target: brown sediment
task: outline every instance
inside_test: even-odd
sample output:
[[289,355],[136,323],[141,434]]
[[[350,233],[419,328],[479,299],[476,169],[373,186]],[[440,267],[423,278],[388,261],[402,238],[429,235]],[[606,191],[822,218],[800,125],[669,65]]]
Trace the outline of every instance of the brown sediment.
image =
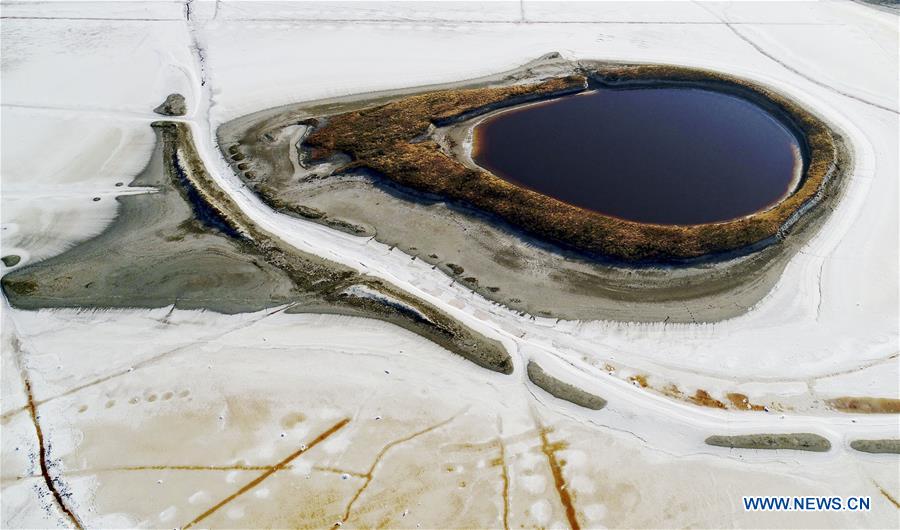
[[345,426],[350,420],[345,418],[323,432],[305,446],[292,453],[257,477],[238,489],[238,490],[204,512],[182,527],[185,530],[193,526],[206,518],[236,498],[250,490],[273,474],[282,469],[298,457],[307,452]]
[[765,410],[764,406],[751,403],[746,395],[739,393],[732,393],[726,393],[726,398],[729,400],[733,407],[740,410],[761,411]]
[[892,496],[882,487],[878,483],[873,480],[873,483],[878,489],[881,494],[898,509],[900,509],[900,502]]
[[638,375],[633,375],[629,377],[629,381],[633,383],[638,385],[643,388],[648,388],[647,374],[636,374]]
[[[227,465],[164,465],[142,465],[110,467],[98,467],[85,469],[67,470],[67,475],[73,475],[71,476],[112,472],[167,471],[196,471],[200,472],[211,471],[263,471],[272,469],[274,465],[243,465],[239,464]],[[281,469],[291,469],[292,465],[287,465]]]
[[890,398],[862,397],[854,397],[844,396],[842,397],[827,399],[826,403],[835,410],[842,412],[855,413],[888,414],[896,414],[900,413],[900,399]]
[[[449,317],[442,311],[382,281],[361,276],[351,270],[299,252],[273,234],[258,227],[243,217],[240,209],[210,178],[195,149],[190,130],[184,123],[167,123],[156,126],[174,129],[188,179],[207,204],[222,216],[236,232],[248,235],[249,243],[267,262],[283,271],[300,287],[320,294],[323,299],[334,306],[363,311],[364,316],[378,316],[422,335],[481,366],[503,373],[512,373],[512,361],[502,344],[478,335]],[[347,296],[345,290],[354,285],[362,285],[405,305],[405,310],[370,298]],[[320,274],[310,274],[310,266]]]
[[694,395],[688,398],[693,403],[701,406],[724,409],[727,406],[721,401],[712,397],[708,392],[702,389],[697,389]]
[[538,431],[541,443],[541,450],[547,459],[554,481],[555,488],[558,494],[560,501],[564,508],[567,519],[571,530],[580,530],[580,525],[577,519],[576,512],[572,499],[568,491],[566,483],[562,473],[562,468],[556,457],[556,452],[566,447],[566,442],[560,442],[550,443],[547,436],[553,430],[542,425],[538,424]]
[[21,357],[21,348],[17,337],[13,337],[12,347],[16,354],[15,358],[27,399],[27,406],[37,439],[39,452],[38,461],[42,477],[46,486],[52,495],[57,506],[74,528],[80,529],[84,528],[80,520],[66,503],[57,487],[54,479],[50,476],[46,446],[33,394],[31,381],[26,368]]
[[164,102],[154,109],[155,113],[166,116],[183,116],[186,112],[186,105],[184,96],[177,93],[172,93],[167,96]]
[[[751,411],[767,411],[765,406],[753,403],[745,394],[734,392],[725,393],[726,403],[712,396],[705,389],[697,389],[693,395],[687,395],[683,392],[672,382],[658,388],[650,385],[647,374],[636,374],[628,377],[628,381],[642,388],[646,388],[659,393],[667,397],[705,407],[721,409],[729,409]],[[612,366],[606,365],[607,371],[616,370]]]
[[[832,131],[823,121],[778,92],[747,80],[713,71],[666,65],[601,64],[573,69],[573,74],[527,85],[437,91],[413,96],[374,107],[326,117],[303,140],[315,162],[343,154],[352,160],[334,171],[339,174],[358,169],[370,170],[414,191],[434,194],[475,207],[541,238],[581,252],[630,262],[683,260],[745,249],[777,239],[796,222],[798,216],[821,199],[826,181],[845,164]],[[772,208],[736,220],[698,225],[657,225],[627,221],[579,208],[512,184],[484,170],[472,168],[445,153],[429,135],[433,126],[462,120],[497,108],[586,89],[588,79],[601,85],[658,84],[701,86],[739,95],[779,115],[802,138],[806,159],[803,177],[797,190]]]
[[21,296],[27,296],[37,291],[38,285],[36,282],[28,280],[13,280],[15,279],[5,280],[9,275],[4,277],[4,282],[3,286],[5,291],[14,295]]
[[457,414],[443,421],[399,439],[390,442],[383,447],[376,456],[372,464],[366,473],[357,475],[364,478],[364,482],[357,490],[348,503],[339,524],[335,524],[335,527],[339,526],[347,521],[351,515],[352,507],[373,480],[374,472],[376,468],[386,453],[391,449],[396,446],[409,441],[419,436],[426,434],[447,424],[454,420],[459,415]]
[[555,397],[592,410],[600,410],[606,406],[606,400],[600,397],[585,391],[568,383],[562,381],[548,374],[534,360],[529,360],[527,367],[527,373],[529,380],[539,387]]
[[503,509],[502,516],[503,526],[504,530],[509,530],[508,520],[509,510],[509,476],[506,459],[505,450],[505,444],[502,438],[498,437],[496,441],[499,452],[498,458],[492,461],[492,465],[500,467],[501,472]]

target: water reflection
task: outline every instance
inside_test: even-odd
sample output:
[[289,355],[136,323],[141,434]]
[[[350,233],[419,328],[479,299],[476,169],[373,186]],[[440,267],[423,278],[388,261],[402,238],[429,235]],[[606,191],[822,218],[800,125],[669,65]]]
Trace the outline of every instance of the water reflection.
[[736,96],[696,88],[643,88],[626,90],[603,89],[508,111],[490,117],[476,127],[474,161],[506,180],[584,208],[630,220],[663,224],[698,224],[732,219],[759,211],[781,199],[787,193],[800,169],[798,141],[786,127],[762,108]]

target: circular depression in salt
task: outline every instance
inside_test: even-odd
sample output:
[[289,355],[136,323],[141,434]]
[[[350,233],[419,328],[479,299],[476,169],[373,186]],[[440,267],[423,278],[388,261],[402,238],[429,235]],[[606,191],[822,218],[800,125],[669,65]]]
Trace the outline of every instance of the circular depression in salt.
[[487,118],[475,127],[473,161],[504,180],[579,207],[631,221],[671,225],[703,224],[734,219],[764,210],[786,197],[795,187],[803,170],[799,140],[778,118],[748,100],[721,92],[697,88],[648,87],[627,89],[601,89],[501,112]]

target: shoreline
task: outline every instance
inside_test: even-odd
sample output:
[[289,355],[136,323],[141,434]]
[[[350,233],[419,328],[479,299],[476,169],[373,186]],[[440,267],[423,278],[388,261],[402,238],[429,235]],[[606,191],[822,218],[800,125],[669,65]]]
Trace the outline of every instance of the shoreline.
[[[720,72],[665,65],[646,65],[581,62],[562,66],[562,72],[552,77],[527,77],[528,83],[502,84],[497,87],[428,92],[364,110],[315,117],[311,132],[303,139],[312,163],[327,161],[336,154],[349,155],[351,160],[328,173],[339,176],[362,168],[408,188],[462,204],[499,218],[538,238],[585,255],[589,259],[641,266],[677,265],[697,259],[710,262],[733,255],[742,255],[769,245],[791,227],[790,218],[815,206],[833,175],[843,172],[850,159],[842,158],[833,129],[800,105],[761,85]],[[770,112],[794,133],[806,161],[804,175],[797,190],[772,208],[736,220],[695,225],[666,225],[632,222],[583,209],[532,191],[459,161],[459,157],[434,152],[430,134],[436,127],[451,126],[502,107],[513,108],[526,101],[552,98],[589,89],[593,83],[615,87],[642,86],[696,86],[739,96]],[[244,155],[239,152],[230,156],[243,161]]]
[[[193,144],[192,133],[185,123],[162,121],[152,123],[158,134],[158,145],[145,169],[130,185],[156,185],[159,193],[120,197],[120,213],[104,232],[55,257],[22,267],[2,276],[2,288],[12,306],[23,309],[60,308],[155,308],[169,306],[191,309],[208,309],[228,314],[249,312],[288,304],[286,311],[328,313],[379,319],[403,327],[485,368],[505,374],[512,373],[512,360],[502,344],[475,332],[432,305],[378,279],[371,278],[320,257],[302,253],[251,222],[207,174]],[[379,297],[358,295],[352,287],[361,285]]]
[[[595,259],[534,237],[488,213],[436,196],[404,188],[380,176],[357,171],[339,176],[326,176],[296,165],[297,150],[277,132],[326,111],[336,113],[357,111],[410,93],[412,89],[389,93],[378,93],[374,100],[348,97],[268,109],[221,124],[216,135],[226,159],[232,150],[241,151],[244,171],[231,164],[241,180],[274,210],[293,215],[292,204],[315,211],[321,218],[298,215],[326,226],[333,220],[365,230],[365,235],[427,262],[486,298],[526,314],[572,320],[604,320],[650,322],[712,322],[739,316],[765,296],[797,249],[811,238],[843,191],[845,178],[828,179],[826,192],[818,199],[827,204],[789,220],[790,227],[739,253],[726,253],[676,264],[637,264]],[[484,79],[464,81],[440,89],[486,86],[496,83],[520,83],[536,77],[559,75],[572,65],[549,54],[518,69]],[[465,156],[459,156],[468,137],[458,124],[435,128],[430,134],[442,149],[468,165]],[[418,235],[394,221],[400,218],[414,218],[430,236]],[[852,157],[841,136],[836,138],[843,161]],[[446,224],[461,226],[468,237],[461,238],[447,229]],[[362,208],[360,201],[381,205],[377,208]],[[423,93],[438,87],[423,87],[416,93]],[[491,113],[470,118],[474,123]],[[459,265],[466,273],[453,274]],[[849,168],[841,166],[839,173],[843,175]],[[266,134],[275,140],[260,141]],[[307,130],[296,139],[308,137]]]

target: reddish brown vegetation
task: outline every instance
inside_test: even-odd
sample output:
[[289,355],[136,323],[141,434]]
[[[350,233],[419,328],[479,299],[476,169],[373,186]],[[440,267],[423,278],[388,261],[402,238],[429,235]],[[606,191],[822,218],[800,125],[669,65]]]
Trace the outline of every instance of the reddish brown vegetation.
[[766,410],[764,406],[751,403],[746,395],[738,393],[727,393],[726,397],[731,403],[733,407],[740,410],[762,411]]
[[314,160],[342,153],[349,155],[353,161],[343,169],[366,168],[418,191],[436,194],[474,206],[540,237],[583,252],[629,261],[679,260],[744,248],[775,236],[803,206],[815,198],[840,161],[835,137],[823,122],[781,95],[746,81],[713,72],[670,66],[638,65],[611,65],[590,73],[604,82],[615,83],[639,82],[698,83],[714,84],[726,91],[736,92],[790,118],[808,145],[806,174],[799,189],[772,209],[747,217],[722,223],[682,226],[644,224],[615,218],[573,206],[507,182],[486,171],[471,169],[444,153],[435,141],[425,138],[431,125],[499,106],[583,89],[587,78],[574,75],[533,84],[504,87],[438,91],[412,96],[380,106],[332,116],[308,136],[305,142]]
[[727,406],[721,401],[712,397],[707,391],[701,389],[697,389],[694,396],[689,397],[690,401],[698,405],[714,408],[719,408],[723,409]]
[[900,413],[900,399],[888,398],[858,397],[837,397],[826,401],[834,409],[842,412],[861,413],[884,413],[895,414]]

